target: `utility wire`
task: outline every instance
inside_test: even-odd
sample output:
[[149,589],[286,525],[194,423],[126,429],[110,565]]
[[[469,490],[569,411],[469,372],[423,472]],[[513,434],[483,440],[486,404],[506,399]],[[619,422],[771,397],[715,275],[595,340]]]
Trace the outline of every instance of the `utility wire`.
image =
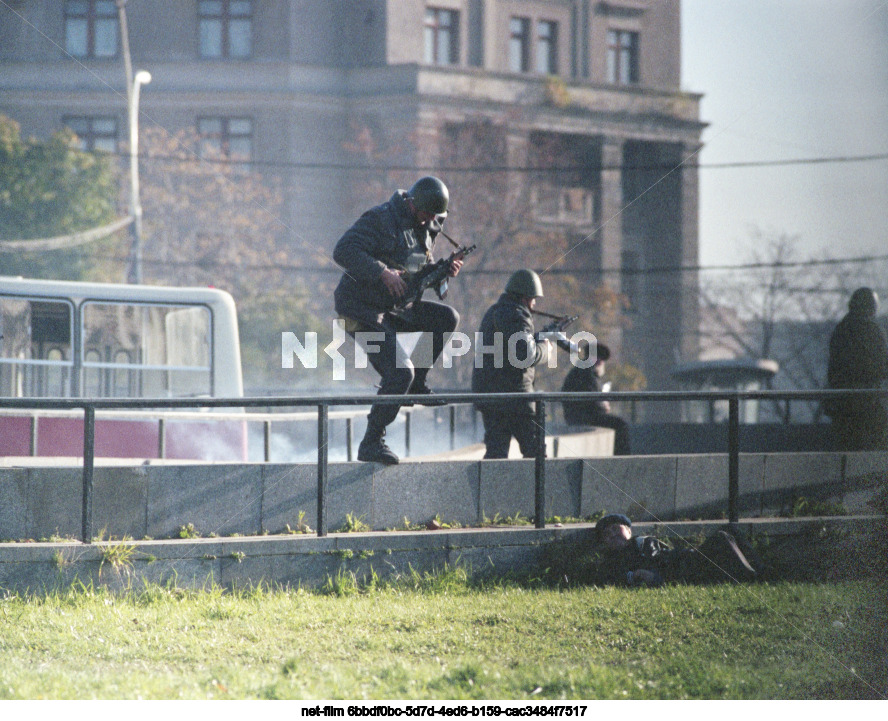
[[134,220],[132,216],[127,216],[104,226],[69,234],[47,238],[23,240],[0,240],[0,253],[43,252],[55,250],[66,250],[102,239],[130,225]]
[[[167,155],[141,154],[137,157],[143,161],[155,161],[185,163],[203,163],[227,166],[241,166],[298,169],[318,169],[389,172],[489,173],[558,173],[587,172],[591,169],[603,171],[617,170],[628,171],[671,171],[682,168],[702,170],[756,168],[884,161],[888,159],[888,153],[879,153],[851,156],[828,156],[807,158],[711,163],[689,161],[677,163],[624,164],[549,166],[480,165],[466,166],[440,164],[427,166],[413,164],[393,165],[380,165],[365,163],[264,160],[230,157],[206,157],[198,156],[186,157]],[[129,158],[129,153],[92,150],[87,152]]]
[[[709,266],[698,265],[688,266],[663,266],[639,269],[579,267],[570,269],[562,268],[550,268],[547,273],[563,275],[615,274],[637,276],[690,272],[758,270],[783,268],[787,269],[849,264],[861,264],[888,260],[888,254],[857,257],[800,261],[791,263],[778,262],[774,263],[759,262],[733,265]],[[283,271],[299,271],[309,273],[343,273],[342,269],[334,265],[325,266],[321,265],[312,266],[295,264],[246,264],[207,260],[178,261],[174,260],[153,260],[146,258],[143,263],[156,266],[199,267],[205,268],[236,267],[245,270]],[[514,268],[472,268],[471,275],[509,275],[514,272]],[[114,255],[95,255],[97,259],[124,262],[126,258]],[[18,248],[19,252],[28,252],[31,248]]]

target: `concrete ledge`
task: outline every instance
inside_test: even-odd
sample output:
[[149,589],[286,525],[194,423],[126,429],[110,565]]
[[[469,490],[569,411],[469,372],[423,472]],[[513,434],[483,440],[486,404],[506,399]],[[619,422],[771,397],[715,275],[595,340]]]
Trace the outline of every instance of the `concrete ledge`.
[[[94,469],[93,534],[106,537],[157,538],[177,536],[180,527],[192,524],[201,535],[281,533],[304,524],[317,528],[317,469],[315,464],[219,464],[103,465]],[[327,527],[331,532],[345,527],[349,520],[359,519],[372,530],[387,530],[440,517],[444,522],[476,526],[492,518],[534,517],[535,460],[495,460],[408,461],[396,466],[356,463],[331,463],[328,468]],[[717,517],[727,512],[728,464],[727,454],[696,455],[614,456],[546,459],[546,517],[586,518],[601,511],[626,513],[635,520],[672,520],[697,517]],[[842,499],[850,493],[877,486],[888,478],[888,452],[865,453],[794,453],[740,454],[741,513],[751,517],[774,513],[800,496]],[[79,467],[28,467],[0,467],[0,540],[12,541],[56,537],[80,538],[83,478]]]
[[[0,591],[43,593],[69,587],[76,582],[115,590],[144,588],[144,582],[188,588],[202,588],[214,585],[230,588],[263,585],[316,588],[343,574],[353,574],[356,581],[373,575],[389,579],[414,572],[424,573],[455,565],[464,568],[475,578],[513,574],[528,575],[544,572],[544,565],[563,544],[582,550],[594,543],[593,524],[572,524],[564,527],[464,529],[440,531],[333,534],[322,538],[312,535],[267,536],[242,538],[139,541],[123,544],[131,553],[128,562],[114,566],[109,551],[121,543],[101,542],[87,545],[74,542],[54,543],[0,544]],[[886,519],[883,515],[800,519],[743,519],[738,528],[749,537],[768,537],[772,547],[781,548],[775,539],[806,535],[806,543],[781,545],[789,549],[797,548],[810,557],[810,538],[816,537],[821,545],[830,534],[841,541],[830,565],[834,575],[855,570],[855,565],[844,560],[861,557],[860,547],[869,547],[880,559],[871,570],[885,574]],[[653,533],[667,539],[697,539],[725,525],[723,521],[662,523],[635,523],[634,530],[637,535]]]

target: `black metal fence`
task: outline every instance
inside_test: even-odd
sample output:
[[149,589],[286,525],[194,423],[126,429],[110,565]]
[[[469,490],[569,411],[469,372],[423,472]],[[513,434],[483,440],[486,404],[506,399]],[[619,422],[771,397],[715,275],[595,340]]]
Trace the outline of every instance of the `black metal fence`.
[[[367,395],[346,397],[325,396],[259,397],[185,399],[126,399],[8,398],[0,399],[0,409],[61,410],[82,410],[84,414],[83,448],[82,541],[89,544],[92,539],[92,511],[95,452],[95,419],[97,410],[160,410],[230,408],[295,408],[316,407],[317,413],[317,536],[327,536],[328,455],[330,407],[371,405],[376,403],[402,405],[411,402],[421,403],[428,397]],[[867,390],[767,391],[712,391],[569,393],[560,392],[479,394],[451,393],[436,395],[435,400],[450,405],[488,403],[519,400],[535,402],[538,430],[535,463],[535,528],[545,528],[546,403],[572,400],[601,400],[637,402],[727,401],[729,409],[725,445],[728,456],[728,519],[733,525],[739,521],[739,456],[740,402],[744,400],[823,400],[827,398],[869,395],[888,396],[888,389]]]

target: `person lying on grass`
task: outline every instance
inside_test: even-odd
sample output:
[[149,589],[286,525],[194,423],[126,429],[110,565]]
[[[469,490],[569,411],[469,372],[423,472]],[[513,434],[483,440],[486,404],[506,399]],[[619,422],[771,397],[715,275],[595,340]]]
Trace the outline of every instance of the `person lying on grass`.
[[635,586],[658,586],[668,581],[675,581],[696,583],[703,582],[752,581],[760,576],[761,563],[751,546],[744,539],[722,530],[713,533],[698,547],[675,548],[654,536],[632,536],[632,521],[626,515],[614,513],[603,516],[596,524],[597,546],[594,577],[597,582]]

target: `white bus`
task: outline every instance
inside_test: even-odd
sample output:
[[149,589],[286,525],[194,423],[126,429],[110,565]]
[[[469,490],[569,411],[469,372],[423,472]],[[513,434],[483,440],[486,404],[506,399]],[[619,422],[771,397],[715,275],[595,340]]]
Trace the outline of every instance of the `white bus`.
[[[82,413],[15,411],[3,408],[2,398],[168,398],[243,397],[243,387],[235,303],[229,293],[213,288],[187,288],[24,279],[0,276],[0,456],[82,456]],[[128,458],[153,458],[164,452],[168,458],[199,458],[215,460],[246,460],[246,434],[243,422],[196,423],[184,420],[161,423],[156,419],[104,419],[100,415],[96,425],[96,456]]]

